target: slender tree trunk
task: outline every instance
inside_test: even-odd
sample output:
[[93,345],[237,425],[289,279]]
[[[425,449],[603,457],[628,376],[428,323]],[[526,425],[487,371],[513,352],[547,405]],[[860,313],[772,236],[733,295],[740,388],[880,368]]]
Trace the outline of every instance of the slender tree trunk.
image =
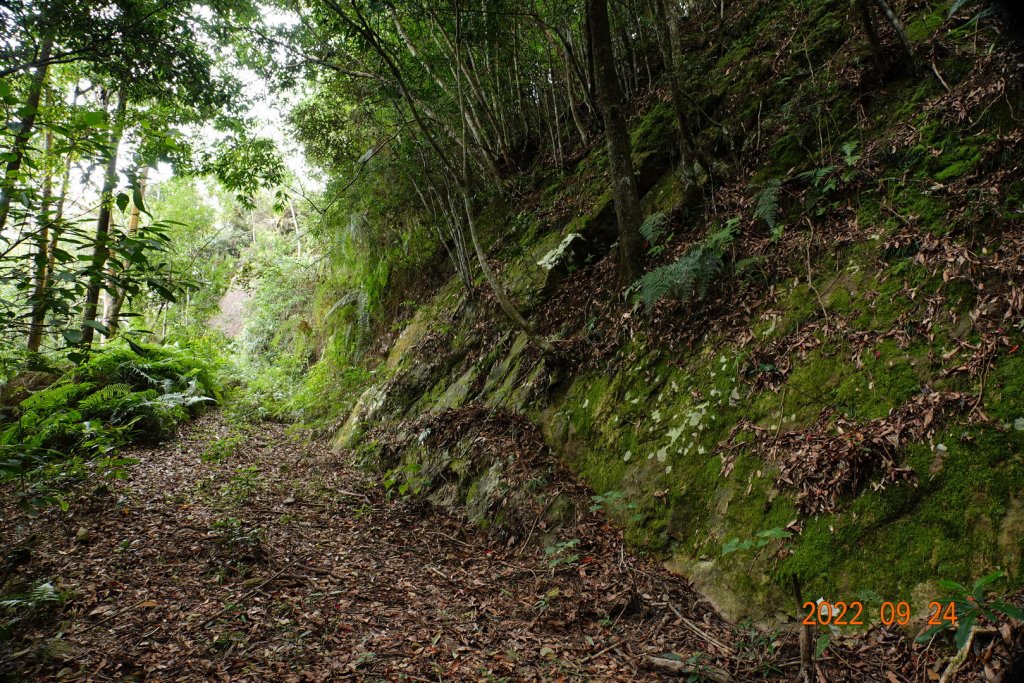
[[880,74],[884,63],[884,52],[871,12],[869,0],[856,0],[856,6],[871,47],[874,60]]
[[[104,316],[104,323],[110,331],[110,338],[116,336],[119,330],[121,311],[126,300],[127,294],[126,288],[122,286],[117,288],[110,300],[110,304]],[[133,198],[127,229],[129,237],[137,234],[141,221],[141,207],[135,203]],[[140,200],[145,201],[145,193],[147,185],[148,167],[143,166],[140,170],[138,177],[138,195]]]
[[[533,327],[523,317],[511,300],[490,266],[477,234],[473,209],[470,194],[470,181],[468,171],[468,157],[463,144],[463,151],[459,186],[471,239],[483,274],[491,287],[500,306],[515,326],[525,333],[529,340],[547,353],[554,351],[553,345],[546,339],[537,334]],[[462,85],[462,79],[457,76],[458,101],[460,109],[464,110],[466,105]],[[459,59],[459,41],[461,37],[457,28],[455,44],[456,59]],[[457,27],[461,22],[461,16],[456,4],[456,17]],[[465,123],[462,130],[465,138]]]
[[[38,353],[40,349],[45,327],[49,284],[48,275],[50,227],[54,218],[50,215],[53,190],[53,179],[47,166],[42,192],[36,237],[36,251],[34,258],[33,292],[31,298],[31,314],[27,348],[30,353]],[[53,145],[53,132],[46,131],[44,156],[49,156]]]
[[901,22],[889,5],[885,0],[872,0],[876,6],[896,33],[899,40],[906,54],[911,72],[915,74],[918,72],[917,65],[912,45]]
[[707,173],[711,173],[710,165],[700,152],[689,123],[682,74],[685,67],[683,46],[681,9],[677,0],[656,0],[659,12],[667,25],[668,40],[666,41],[667,67],[674,112],[677,120],[679,147],[681,158],[680,168],[685,182],[696,184],[698,172],[696,166],[702,169]]
[[[60,242],[63,230],[63,218],[67,195],[69,190],[73,154],[70,150],[66,155],[61,183],[60,195],[57,200],[50,226],[50,239],[47,254],[45,278],[47,289],[52,289],[56,260],[56,255]],[[76,86],[72,105],[76,104],[80,92]]]
[[302,248],[300,227],[294,205],[294,203],[289,195],[287,199],[295,234],[297,254],[298,256],[302,256]]
[[41,65],[36,69],[29,86],[29,91],[22,119],[11,149],[12,158],[8,161],[4,178],[0,179],[0,234],[4,230],[10,210],[13,194],[13,183],[21,168],[34,129],[43,90],[48,70],[48,62],[53,44],[52,38],[45,37],[41,47],[39,61]]
[[96,322],[98,305],[103,285],[106,264],[109,254],[109,228],[113,203],[113,192],[116,187],[118,154],[125,122],[126,104],[124,92],[118,94],[118,102],[114,116],[110,141],[110,155],[107,162],[99,212],[97,219],[96,235],[83,313],[82,344],[85,349],[90,349],[94,338],[94,328],[89,324]]
[[638,230],[641,220],[641,210],[638,189],[632,162],[630,140],[625,117],[623,98],[616,73],[609,22],[607,0],[587,0],[587,19],[590,27],[597,95],[605,126],[613,197],[618,225],[619,241],[619,283],[625,288],[641,275],[641,242]]

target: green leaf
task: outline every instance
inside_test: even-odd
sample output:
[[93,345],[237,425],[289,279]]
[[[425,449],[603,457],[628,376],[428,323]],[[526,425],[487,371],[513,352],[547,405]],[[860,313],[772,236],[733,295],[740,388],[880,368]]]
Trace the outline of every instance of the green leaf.
[[820,658],[831,642],[831,634],[826,632],[818,637],[814,655],[815,659]]
[[176,297],[168,288],[151,279],[147,280],[147,284],[163,298],[168,301],[173,303],[178,301]]
[[129,339],[128,338],[127,342],[132,351],[138,355],[143,357],[147,357],[148,353],[145,348],[134,342]]
[[77,329],[69,329],[61,331],[65,340],[70,344],[77,344],[82,342],[83,338],[82,332]]
[[954,640],[956,647],[958,651],[963,648],[966,643],[974,623],[978,617],[978,613],[974,612],[961,618],[959,624]]
[[86,126],[95,127],[104,127],[106,120],[106,113],[103,111],[90,111],[83,114],[83,121]]
[[972,592],[977,598],[980,590],[1005,576],[1005,572],[999,570],[979,579],[973,584]]
[[135,207],[142,213],[149,215],[149,212],[146,210],[143,198],[143,194],[140,187],[136,186],[132,186],[132,200]]
[[918,643],[926,643],[932,639],[933,637],[947,628],[946,624],[939,624],[941,625],[936,625],[928,629],[919,635],[914,641]]
[[1019,621],[1024,621],[1024,610],[1012,605],[999,601],[992,603],[992,607],[996,610],[1010,617]]
[[966,587],[954,581],[942,579],[936,581],[940,587],[951,593],[964,595],[968,594]]
[[110,336],[110,331],[108,327],[101,323],[94,320],[84,321],[83,326],[91,328],[99,332],[105,336]]
[[124,193],[119,193],[116,198],[116,204],[120,211],[124,212],[127,208],[129,204],[130,200],[128,195]]

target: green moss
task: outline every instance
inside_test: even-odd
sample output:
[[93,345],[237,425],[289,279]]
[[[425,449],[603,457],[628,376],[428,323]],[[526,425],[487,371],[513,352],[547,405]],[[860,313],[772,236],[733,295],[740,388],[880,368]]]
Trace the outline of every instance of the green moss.
[[919,445],[909,448],[907,459],[919,477],[919,486],[900,485],[861,494],[841,513],[809,520],[792,556],[780,567],[780,572],[800,575],[814,594],[851,597],[869,589],[888,600],[911,599],[917,586],[942,578],[966,582],[998,567],[1011,570],[1013,587],[1022,584],[1020,562],[1024,548],[1022,529],[1009,514],[1024,483],[1024,463],[1019,456],[1011,456],[1004,435],[992,428],[951,427],[935,439],[945,450]]
[[945,7],[938,7],[933,12],[908,23],[905,29],[908,39],[915,43],[924,41],[932,37],[937,30],[945,21],[948,11]]
[[1010,431],[1018,450],[1024,445],[1024,431],[1016,428],[1023,425],[1017,420],[1024,419],[1024,357],[1019,351],[1015,354],[1002,356],[996,359],[986,385],[984,409],[991,417],[1005,423]]
[[638,156],[661,151],[667,147],[671,148],[675,141],[676,119],[672,104],[658,100],[644,115],[630,132],[631,144],[634,156]]

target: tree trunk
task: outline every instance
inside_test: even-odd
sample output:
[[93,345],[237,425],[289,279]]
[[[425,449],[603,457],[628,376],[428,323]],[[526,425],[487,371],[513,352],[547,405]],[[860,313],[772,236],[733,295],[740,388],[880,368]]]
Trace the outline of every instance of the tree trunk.
[[870,44],[873,56],[880,75],[884,64],[884,54],[883,47],[879,38],[871,12],[869,0],[856,0],[857,9]]
[[5,229],[13,196],[13,183],[21,168],[28,145],[35,127],[35,123],[48,70],[48,62],[53,44],[52,38],[46,37],[43,41],[40,53],[41,66],[37,67],[29,86],[29,91],[23,116],[11,150],[13,157],[7,164],[4,178],[0,180],[0,234]]
[[668,40],[666,41],[669,81],[674,111],[677,119],[679,147],[681,158],[680,168],[683,175],[684,182],[696,185],[700,169],[709,174],[711,173],[710,163],[701,154],[689,124],[686,103],[686,95],[683,89],[682,73],[685,66],[681,25],[682,21],[681,9],[677,0],[657,0],[659,11],[668,27]]
[[[44,332],[47,309],[47,299],[49,286],[48,275],[50,228],[53,219],[50,213],[53,190],[53,179],[48,169],[43,184],[36,238],[36,252],[34,256],[33,292],[31,298],[31,314],[27,348],[30,353],[39,353]],[[47,131],[45,142],[44,155],[49,155],[53,145],[53,132]]]
[[112,213],[113,193],[117,183],[117,158],[123,132],[126,107],[125,96],[123,90],[119,95],[110,138],[110,153],[106,167],[97,222],[95,243],[92,257],[83,313],[82,338],[82,345],[87,350],[91,348],[95,329],[89,324],[96,322],[98,304],[103,285],[106,264],[109,254],[109,225]]
[[641,275],[641,242],[638,230],[641,222],[641,210],[638,189],[632,163],[630,140],[627,127],[622,94],[616,74],[609,21],[607,0],[587,0],[587,19],[590,27],[597,96],[604,122],[611,176],[612,192],[618,225],[619,243],[619,283],[625,288]]
[[916,75],[918,71],[917,65],[912,45],[907,35],[902,23],[885,0],[872,0],[876,6],[896,33],[899,40],[906,54],[911,72]]
[[[121,311],[126,300],[127,290],[123,287],[118,287],[111,299],[104,316],[104,323],[110,331],[110,339],[118,334]],[[141,220],[141,208],[133,200],[127,230],[129,236],[135,235],[138,231]],[[138,177],[138,197],[144,201],[147,182],[148,167],[144,166],[140,171]]]

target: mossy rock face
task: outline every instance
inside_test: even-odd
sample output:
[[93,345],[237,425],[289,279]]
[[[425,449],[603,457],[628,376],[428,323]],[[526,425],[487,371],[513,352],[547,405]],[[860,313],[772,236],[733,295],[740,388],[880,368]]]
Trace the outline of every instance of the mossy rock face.
[[[814,65],[826,63],[849,37],[847,4],[812,2],[792,8],[757,2],[741,23],[728,23],[692,76],[708,86],[694,91],[702,111],[728,113],[698,132],[698,142],[724,179],[738,172],[723,159],[752,158],[750,187],[776,178],[799,193],[807,187],[797,174],[831,165],[853,175],[823,201],[847,212],[853,241],[840,247],[819,243],[812,273],[769,283],[775,298],[747,320],[756,348],[827,320],[842,320],[853,333],[880,332],[871,343],[825,332],[805,348],[783,348],[773,390],[759,388],[749,375],[752,349],[715,337],[665,358],[655,342],[636,337],[618,350],[610,371],[572,370],[555,386],[543,364],[532,364],[525,336],[490,318],[502,331],[489,348],[469,353],[471,319],[457,321],[443,356],[423,365],[411,352],[422,329],[401,336],[388,365],[410,375],[392,402],[405,419],[472,400],[521,413],[537,422],[548,445],[597,494],[621,492],[621,502],[606,507],[636,550],[653,554],[690,578],[728,617],[771,622],[789,612],[788,578],[800,576],[807,596],[850,600],[869,593],[891,600],[935,600],[938,578],[967,582],[998,567],[1010,573],[1005,589],[1024,585],[1024,358],[1001,351],[986,373],[984,409],[992,423],[976,425],[964,415],[952,415],[934,438],[905,447],[894,456],[913,469],[918,483],[874,487],[870,476],[830,514],[801,519],[793,485],[780,479],[780,466],[755,455],[753,429],[733,430],[742,422],[770,432],[808,429],[827,413],[862,423],[877,420],[926,391],[982,391],[976,379],[946,373],[945,352],[978,341],[969,313],[979,295],[971,283],[948,282],[909,253],[884,249],[888,238],[907,230],[949,237],[957,206],[950,192],[989,168],[994,137],[981,131],[973,138],[932,104],[946,92],[937,81],[896,74],[869,97],[827,75],[803,74],[803,60],[777,59],[774,50],[791,32],[786,20],[796,15],[804,28],[794,49]],[[507,231],[516,243],[496,247],[506,261],[501,277],[527,312],[544,299],[531,294],[539,285],[607,253],[619,237],[602,144],[567,174],[540,174],[537,215],[524,218],[500,198],[481,216],[482,231],[493,237]],[[691,206],[683,224],[705,228],[710,221],[671,168],[676,151],[675,115],[670,103],[658,101],[631,121],[631,139],[645,215]],[[435,481],[430,494],[440,504],[461,508],[481,527],[501,526],[514,513],[490,506],[503,489],[505,470],[501,460],[478,461],[466,443],[440,453],[413,449],[404,457]],[[751,539],[760,531],[800,527],[800,534],[755,553],[722,553],[729,541]],[[946,8],[934,6],[906,23],[912,41],[926,41],[942,20]],[[926,298],[940,292],[949,302],[926,335],[911,328],[922,320]],[[1024,202],[1024,181],[1006,178],[1004,210],[1013,219]],[[569,197],[588,209],[572,218],[537,219]],[[855,140],[873,165],[868,169],[843,160],[840,144]],[[572,233],[571,253],[546,273],[538,264]],[[570,519],[574,511],[551,506],[555,519]],[[457,310],[450,300],[437,303],[435,314]],[[938,65],[949,76],[958,72],[948,60]],[[871,61],[866,45],[854,68]],[[363,410],[383,399],[369,393]],[[427,315],[414,325],[432,328]]]
[[572,220],[565,229],[568,232],[574,232],[580,235],[595,257],[600,257],[607,253],[618,237],[618,228],[614,205],[610,191],[607,191],[598,198],[590,212]]

